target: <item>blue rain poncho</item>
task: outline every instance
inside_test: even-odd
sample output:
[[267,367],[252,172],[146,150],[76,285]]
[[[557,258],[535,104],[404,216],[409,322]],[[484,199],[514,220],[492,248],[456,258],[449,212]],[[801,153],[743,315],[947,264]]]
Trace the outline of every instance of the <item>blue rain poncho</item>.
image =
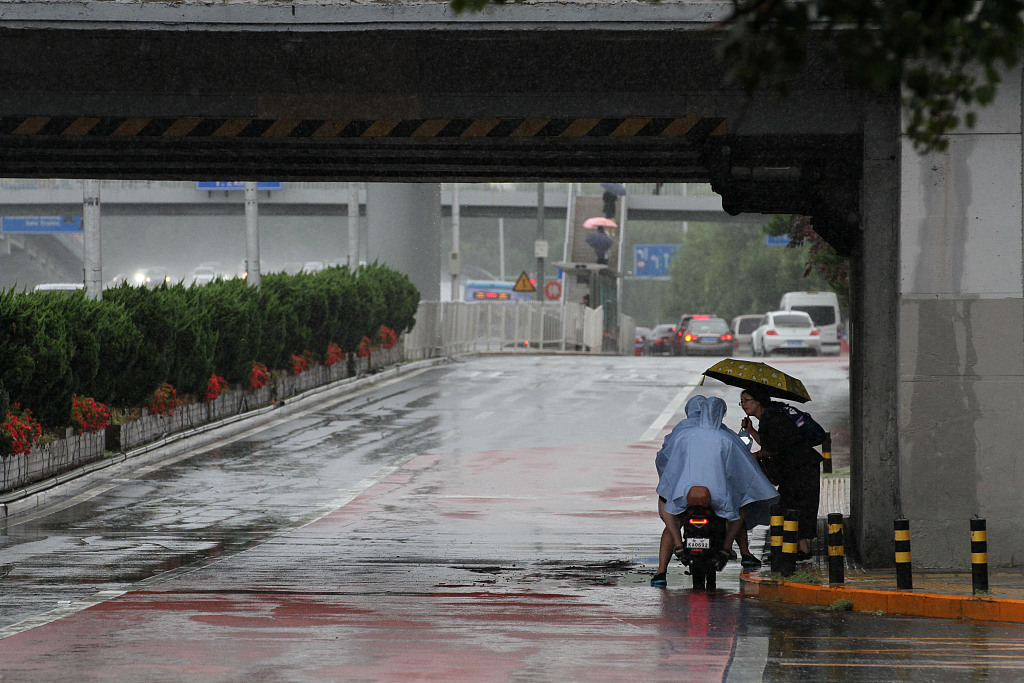
[[723,399],[698,395],[688,401],[685,407],[687,418],[678,423],[666,438],[656,457],[656,466],[659,474],[658,495],[666,499],[665,510],[672,514],[680,514],[686,507],[687,493],[692,486],[705,486],[711,491],[712,507],[717,515],[729,521],[740,518],[740,508],[745,506],[746,528],[769,523],[770,507],[779,496],[744,443],[721,423],[727,410]]

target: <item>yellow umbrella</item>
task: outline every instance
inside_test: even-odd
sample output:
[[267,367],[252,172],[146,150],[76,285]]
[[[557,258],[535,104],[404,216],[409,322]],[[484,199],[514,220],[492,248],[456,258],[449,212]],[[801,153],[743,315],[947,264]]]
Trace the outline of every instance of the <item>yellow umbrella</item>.
[[811,401],[810,397],[801,381],[764,363],[754,361],[726,359],[716,364],[704,372],[705,376],[717,379],[729,385],[738,387],[745,390],[754,389],[765,392],[774,397],[801,402]]

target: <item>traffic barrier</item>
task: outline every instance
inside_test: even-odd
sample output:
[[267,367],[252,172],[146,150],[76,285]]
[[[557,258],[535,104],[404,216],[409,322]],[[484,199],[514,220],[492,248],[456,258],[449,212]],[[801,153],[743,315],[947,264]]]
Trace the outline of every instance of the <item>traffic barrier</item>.
[[799,535],[798,510],[792,509],[786,511],[783,526],[783,542],[782,547],[781,574],[784,577],[791,576],[795,571],[798,548]]
[[784,517],[782,509],[780,505],[773,505],[770,511],[770,572],[779,574],[782,570],[782,557]]
[[832,454],[832,446],[830,433],[826,433],[825,439],[822,443],[823,469],[823,473],[833,473]]
[[970,520],[971,551],[972,585],[973,595],[982,592],[988,592],[989,588],[988,577],[987,538],[986,519],[975,517]]
[[844,583],[845,558],[843,532],[843,515],[839,513],[831,513],[827,515],[828,525],[828,561],[829,583]]
[[897,588],[901,590],[909,590],[913,588],[911,564],[909,520],[901,518],[894,521],[894,529],[896,576]]

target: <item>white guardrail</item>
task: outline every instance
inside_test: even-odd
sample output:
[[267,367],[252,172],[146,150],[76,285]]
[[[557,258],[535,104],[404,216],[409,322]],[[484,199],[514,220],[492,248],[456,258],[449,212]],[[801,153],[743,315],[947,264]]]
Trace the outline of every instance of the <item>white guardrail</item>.
[[490,351],[527,352],[571,351],[589,353],[605,352],[633,355],[635,322],[631,317],[620,315],[618,319],[618,335],[614,338],[604,336],[604,312],[601,308],[591,309],[581,304],[554,302],[479,303],[475,302],[433,302],[423,301],[419,304],[414,329],[405,336],[404,345],[406,358],[412,360],[462,353]]

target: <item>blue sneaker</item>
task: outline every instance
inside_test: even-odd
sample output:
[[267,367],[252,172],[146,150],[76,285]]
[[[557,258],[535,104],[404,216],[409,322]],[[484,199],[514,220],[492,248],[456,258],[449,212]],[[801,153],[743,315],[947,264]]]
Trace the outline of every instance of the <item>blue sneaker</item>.
[[667,587],[667,582],[666,573],[662,572],[655,575],[651,578],[650,583],[651,587],[657,587],[662,588]]

